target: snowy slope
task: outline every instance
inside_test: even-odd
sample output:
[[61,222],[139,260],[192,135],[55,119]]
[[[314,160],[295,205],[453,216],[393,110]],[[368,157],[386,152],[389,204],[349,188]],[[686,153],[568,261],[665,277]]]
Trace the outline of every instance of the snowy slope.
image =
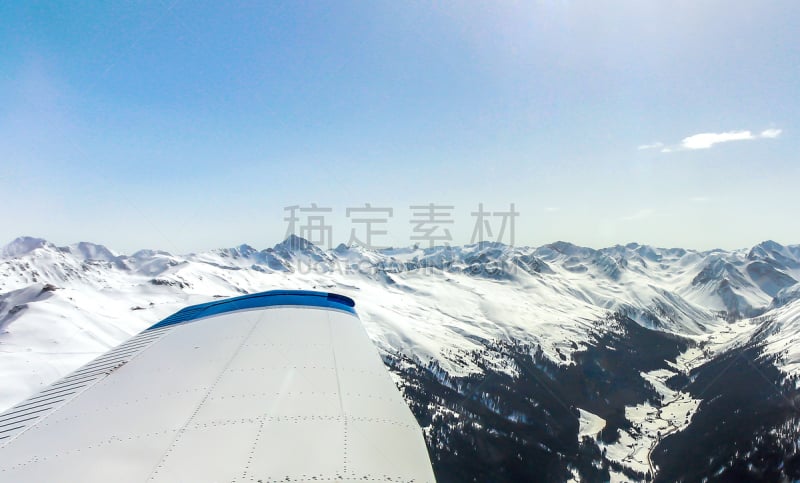
[[[609,456],[641,472],[652,466],[648,455],[658,439],[655,432],[687,425],[698,401],[664,385],[670,375],[686,373],[720,354],[756,340],[764,345],[764,355],[781,355],[781,368],[790,375],[800,373],[800,248],[767,241],[747,250],[703,252],[632,244],[597,250],[559,242],[536,248],[487,243],[460,247],[398,248],[375,251],[356,246],[323,250],[296,236],[263,251],[246,245],[183,256],[149,249],[125,256],[101,245],[83,242],[60,248],[42,239],[21,237],[0,249],[0,386],[0,410],[7,407],[148,326],[187,305],[240,294],[279,288],[328,290],[352,297],[370,336],[384,354],[399,355],[453,377],[465,377],[491,369],[519,377],[516,367],[502,354],[492,356],[484,349],[498,342],[526,344],[557,366],[570,367],[576,354],[596,346],[605,333],[620,329],[607,322],[612,315],[627,317],[643,327],[695,341],[675,362],[641,374],[642,381],[657,388],[665,405],[656,407],[646,402],[624,409],[638,426],[618,443],[605,445]],[[581,408],[580,436],[597,434],[603,419]],[[483,351],[485,361],[464,356]]]
[[[358,300],[359,310],[372,337],[384,351],[399,350],[425,361],[437,360],[448,373],[459,374],[476,370],[467,362],[447,358],[450,351],[480,348],[488,340],[524,340],[538,345],[553,361],[566,363],[573,351],[592,342],[594,322],[613,312],[623,312],[644,326],[688,336],[702,337],[727,327],[723,312],[739,315],[763,314],[779,291],[800,275],[800,250],[767,241],[746,252],[698,252],[680,249],[661,249],[634,244],[597,250],[560,242],[537,248],[514,248],[492,243],[453,248],[368,250],[361,247],[340,247],[326,252],[296,236],[261,252],[248,245],[183,256],[145,249],[130,256],[119,255],[103,246],[84,242],[61,248],[41,239],[22,237],[3,247],[0,262],[0,291],[7,294],[6,312],[25,305],[24,313],[2,314],[0,343],[5,346],[3,353],[42,350],[39,327],[48,326],[47,337],[66,347],[63,351],[96,354],[187,303],[275,288],[317,288],[341,292]],[[44,284],[55,286],[48,296],[21,301],[12,292]],[[51,349],[45,351],[46,358],[29,357],[32,375],[43,371],[36,364],[52,365]],[[109,335],[108,324],[117,322],[122,330]],[[25,394],[6,394],[7,403]],[[788,311],[773,309],[780,316]],[[84,336],[74,332],[77,325]]]

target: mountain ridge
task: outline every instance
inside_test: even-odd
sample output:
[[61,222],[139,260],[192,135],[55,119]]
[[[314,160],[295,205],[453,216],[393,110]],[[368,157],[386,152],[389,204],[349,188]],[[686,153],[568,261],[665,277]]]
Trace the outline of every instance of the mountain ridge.
[[[597,469],[621,479],[639,479],[675,470],[675,462],[658,450],[682,432],[704,427],[718,411],[691,379],[714,381],[715,362],[742,350],[783,392],[800,370],[800,292],[800,246],[766,241],[748,249],[699,251],[679,248],[660,248],[633,243],[594,250],[562,241],[537,247],[516,247],[490,242],[461,246],[388,248],[380,250],[341,245],[327,251],[297,236],[260,251],[249,244],[182,255],[156,250],[140,250],[128,256],[88,241],[60,247],[41,238],[21,237],[0,249],[0,384],[7,388],[0,401],[5,407],[184,306],[228,296],[280,288],[334,291],[353,297],[364,326],[398,380],[426,432],[431,447],[480,434],[493,440],[481,427],[511,425],[497,448],[511,448],[520,439],[553,447],[529,456],[550,465],[552,454],[563,454],[558,476],[574,470],[588,479]],[[580,437],[579,418],[605,424],[605,434]],[[493,388],[467,408],[463,401],[476,386]],[[477,426],[461,435],[465,419],[450,420],[448,414],[474,415]],[[508,479],[527,477],[532,468],[517,466]],[[454,471],[455,460],[441,456],[440,471]],[[718,455],[720,461],[734,461],[735,448]],[[518,399],[526,391],[539,407]],[[552,421],[547,414],[560,414],[571,421]],[[563,412],[562,401],[581,410]],[[541,430],[542,440],[529,440]],[[464,448],[479,444],[463,440]],[[543,435],[559,434],[555,441]],[[534,431],[521,439],[521,432]]]

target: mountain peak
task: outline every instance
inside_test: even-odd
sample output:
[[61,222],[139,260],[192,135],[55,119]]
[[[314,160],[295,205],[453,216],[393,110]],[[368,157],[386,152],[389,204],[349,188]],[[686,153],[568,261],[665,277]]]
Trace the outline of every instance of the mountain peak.
[[113,261],[119,256],[103,245],[96,244],[89,242],[80,242],[68,247],[71,252],[81,256],[85,260],[94,260]]
[[800,268],[800,257],[798,257],[798,253],[793,251],[790,247],[785,246],[772,240],[767,240],[758,244],[751,248],[747,255],[747,259],[752,260],[763,260],[769,263],[776,263],[781,266],[785,266],[793,268]]
[[211,250],[214,252],[224,257],[239,258],[249,258],[258,252],[258,250],[248,244],[241,244],[235,247]]
[[313,243],[305,239],[294,234],[290,234],[284,241],[276,245],[273,249],[277,250],[281,249],[291,251],[305,251],[315,246]]
[[569,242],[563,241],[556,241],[556,242],[545,245],[539,248],[538,250],[551,250],[563,255],[570,256],[580,255],[584,256],[593,254],[597,252],[595,249],[579,246]]
[[54,245],[46,240],[41,238],[26,236],[22,236],[15,239],[3,247],[0,252],[4,257],[13,258],[20,257],[37,249],[48,247],[53,247]]

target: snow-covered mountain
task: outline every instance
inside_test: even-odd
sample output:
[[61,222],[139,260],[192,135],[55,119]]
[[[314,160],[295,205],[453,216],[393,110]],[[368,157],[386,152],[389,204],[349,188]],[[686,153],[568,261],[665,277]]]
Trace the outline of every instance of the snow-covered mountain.
[[800,477],[796,400],[800,363],[800,249],[768,241],[746,250],[705,252],[631,244],[597,250],[559,242],[535,248],[486,243],[459,247],[368,249],[356,246],[324,250],[295,236],[262,251],[247,245],[182,256],[152,249],[124,256],[101,245],[83,242],[61,248],[38,238],[21,237],[0,250],[0,410],[186,305],[240,294],[279,288],[330,290],[355,298],[359,314],[425,430],[439,480],[516,480],[545,475],[551,479],[686,479],[752,477]]

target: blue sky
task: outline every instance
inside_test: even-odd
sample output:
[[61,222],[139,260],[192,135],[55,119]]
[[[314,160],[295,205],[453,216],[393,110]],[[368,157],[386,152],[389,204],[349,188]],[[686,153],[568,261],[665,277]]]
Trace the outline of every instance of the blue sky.
[[334,243],[347,240],[354,225],[344,212],[365,203],[395,209],[378,245],[411,245],[411,205],[434,203],[453,205],[450,228],[454,244],[469,243],[479,202],[490,211],[517,209],[515,245],[538,245],[561,239],[596,247],[635,241],[663,246],[738,248],[771,238],[783,243],[800,243],[797,213],[800,170],[797,128],[800,117],[800,3],[796,2],[472,2],[240,2],[4,2],[0,7],[0,200],[4,212],[0,240],[33,234],[61,244],[90,239],[127,253],[145,246],[183,252],[248,243],[261,248],[281,241],[287,230],[285,206],[330,206]]

